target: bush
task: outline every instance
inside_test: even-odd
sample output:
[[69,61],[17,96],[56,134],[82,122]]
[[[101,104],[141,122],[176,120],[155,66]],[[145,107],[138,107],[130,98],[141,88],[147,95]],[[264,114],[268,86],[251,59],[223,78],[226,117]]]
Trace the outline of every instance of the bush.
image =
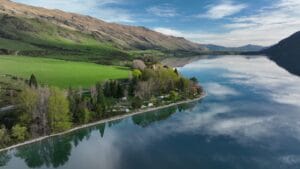
[[170,100],[174,102],[178,101],[180,99],[179,94],[178,92],[172,91],[170,93]]
[[141,79],[144,81],[146,81],[150,79],[151,78],[156,77],[156,75],[155,71],[149,68],[148,68],[144,70],[143,69]]
[[12,138],[13,138],[18,141],[24,141],[26,139],[27,133],[27,128],[25,127],[23,127],[18,124],[16,125],[12,128]]
[[29,86],[32,87],[37,88],[38,87],[38,83],[36,77],[32,74],[29,80]]
[[6,130],[5,126],[2,126],[0,129],[0,147],[4,147],[8,144],[10,143],[10,138],[8,134],[7,129]]
[[132,100],[132,107],[135,109],[141,108],[143,102],[142,101],[139,97],[134,97]]
[[195,83],[198,83],[198,79],[195,77],[193,77],[189,79],[191,80],[191,81]]
[[142,75],[142,72],[140,70],[136,69],[135,68],[132,72],[132,75],[134,79],[140,79]]

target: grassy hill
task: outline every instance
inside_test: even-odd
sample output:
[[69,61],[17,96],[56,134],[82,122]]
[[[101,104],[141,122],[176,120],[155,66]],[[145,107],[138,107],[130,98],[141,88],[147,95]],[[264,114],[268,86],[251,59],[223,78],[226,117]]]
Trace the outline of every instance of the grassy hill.
[[[6,55],[0,57],[0,75],[7,74],[27,79],[33,72],[41,83],[63,87],[76,86],[81,86],[86,87],[98,81],[106,79],[124,78],[128,77],[129,71],[119,67],[108,67],[102,65],[126,65],[136,57],[144,57],[153,56],[161,58],[168,56],[178,56],[197,55],[202,52],[207,52],[206,48],[200,45],[179,37],[167,36],[143,27],[130,26],[104,22],[104,21],[91,17],[57,10],[53,10],[25,5],[7,0],[0,0],[0,55]],[[98,65],[84,62],[90,62],[100,64]]]
[[27,57],[15,56],[0,56],[0,75],[10,75],[25,78],[23,79],[28,79],[32,73],[36,76],[39,82],[43,84],[58,86],[64,88],[71,87],[89,87],[97,82],[109,79],[117,79],[128,78],[130,72],[127,68],[114,66],[106,66],[97,64],[82,62],[77,62],[58,60],[54,59],[40,58]]
[[47,57],[71,60],[88,61],[107,64],[115,64],[119,62],[130,60],[135,57],[132,53],[136,54],[138,50],[139,56],[149,55],[148,51],[153,51],[150,55],[155,55],[157,52],[161,53],[165,56],[173,56],[182,53],[182,55],[196,55],[207,50],[206,48],[198,44],[188,41],[183,38],[168,36],[162,34],[143,27],[139,27],[115,24],[116,23],[108,23],[98,19],[73,13],[69,13],[58,10],[52,10],[25,5],[6,0],[0,0],[0,54],[6,54]]
[[129,54],[121,50],[114,47],[109,43],[100,42],[94,39],[91,35],[82,33],[78,31],[64,28],[47,22],[42,20],[14,17],[0,14],[0,23],[2,23],[0,30],[0,53],[2,50],[2,54],[13,54],[33,56],[38,56],[70,60],[85,61],[91,61],[101,63],[109,60],[111,64],[115,61],[129,60]]

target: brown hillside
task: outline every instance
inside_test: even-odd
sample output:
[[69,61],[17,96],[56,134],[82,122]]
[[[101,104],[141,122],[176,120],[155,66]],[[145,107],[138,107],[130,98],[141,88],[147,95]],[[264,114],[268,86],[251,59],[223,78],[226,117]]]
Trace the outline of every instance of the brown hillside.
[[207,50],[206,48],[198,44],[189,41],[183,38],[168,36],[162,34],[148,29],[143,27],[139,27],[116,24],[117,23],[108,23],[98,19],[88,16],[65,12],[60,10],[52,10],[44,8],[30,6],[13,2],[8,0],[0,0],[0,13],[6,14],[11,16],[15,16],[29,18],[35,18],[43,20],[60,26],[66,28],[86,33],[91,34],[99,41],[104,42],[110,42],[114,44],[120,48],[127,49],[150,49],[175,50],[180,50],[198,52],[202,52]]

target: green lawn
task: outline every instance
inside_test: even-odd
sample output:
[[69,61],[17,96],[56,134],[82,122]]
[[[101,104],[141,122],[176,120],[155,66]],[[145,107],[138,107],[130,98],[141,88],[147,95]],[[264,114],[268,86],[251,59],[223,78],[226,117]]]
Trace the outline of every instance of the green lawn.
[[0,56],[0,75],[7,74],[25,78],[28,79],[32,73],[34,74],[40,83],[45,84],[66,88],[70,86],[75,87],[88,87],[95,84],[97,82],[109,79],[115,79],[128,78],[130,71],[129,69],[123,67],[111,66],[100,65],[91,63],[79,62],[66,61],[53,59],[39,58],[32,57],[10,56]]

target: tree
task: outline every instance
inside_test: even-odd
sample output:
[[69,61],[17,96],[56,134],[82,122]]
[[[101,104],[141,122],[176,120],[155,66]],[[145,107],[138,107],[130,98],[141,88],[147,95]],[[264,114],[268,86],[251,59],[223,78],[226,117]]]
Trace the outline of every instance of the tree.
[[94,113],[90,112],[86,107],[82,112],[81,110],[80,122],[83,124],[90,122],[92,118],[93,114]]
[[139,80],[134,78],[130,80],[128,88],[128,95],[130,96],[134,96],[136,87]]
[[134,79],[140,79],[142,75],[142,72],[140,70],[136,69],[135,68],[132,72],[132,75]]
[[76,122],[82,124],[87,123],[92,120],[93,114],[90,110],[91,110],[90,106],[88,106],[90,102],[90,98],[84,97],[83,98],[82,97],[80,101],[79,99],[79,103],[77,109],[77,118],[78,118]]
[[147,67],[146,66],[144,62],[145,61],[139,60],[134,60],[132,65],[134,69],[138,69],[143,70]]
[[179,76],[179,73],[177,69],[175,67],[174,72],[177,76]]
[[37,107],[38,97],[38,95],[35,89],[29,88],[27,87],[23,89],[19,96],[19,104],[20,102],[21,113],[19,117],[20,123],[23,125],[28,125],[31,123],[32,117],[32,113],[36,111]]
[[189,79],[191,80],[191,81],[195,83],[198,83],[198,79],[195,77],[193,77]]
[[120,98],[124,97],[124,95],[125,87],[120,84],[121,83],[117,83],[117,87],[116,91],[117,89],[116,93],[115,98]]
[[116,80],[112,80],[111,79],[110,84],[111,88],[110,86],[111,92],[111,97],[116,98],[117,98],[118,86],[118,82]]
[[5,126],[1,126],[0,131],[0,147],[2,148],[6,146],[10,143],[10,138],[8,134],[7,129],[6,130]]
[[157,77],[156,76],[157,74],[156,73],[153,69],[147,68],[143,70],[142,73],[141,80],[146,81],[150,79],[151,78]]
[[18,141],[24,141],[26,139],[27,133],[27,128],[25,127],[23,127],[18,124],[16,125],[12,128],[12,138],[13,138]]
[[177,92],[173,91],[171,91],[170,94],[170,100],[174,102],[178,100],[179,100],[179,94]]
[[120,98],[124,96],[124,88],[118,81],[114,80],[110,80],[106,82],[105,81],[104,88],[104,94],[106,97],[119,98]]
[[48,87],[42,87],[44,88],[39,87],[37,90],[38,98],[37,104],[36,111],[32,112],[32,118],[33,120],[31,125],[30,128],[31,133],[33,137],[37,137],[41,135],[51,134],[50,133],[50,131],[48,123],[48,116],[47,118],[48,110],[48,103],[50,95],[50,91]]
[[50,95],[50,93],[49,88],[45,87],[33,88],[25,87],[22,91],[19,96],[20,113],[19,118],[20,124],[27,127],[30,131],[31,136],[36,137],[43,135],[49,134],[48,121],[47,115],[48,109],[48,99]]
[[69,89],[68,95],[69,107],[71,115],[72,122],[75,123],[80,123],[80,112],[84,109],[86,108],[86,104],[83,102],[83,98],[80,90],[77,90]]
[[112,95],[111,90],[112,92],[111,85],[111,81],[106,81],[104,84],[104,95],[107,97],[111,97]]
[[34,74],[33,73],[30,77],[29,82],[29,86],[32,87],[37,88],[38,87],[38,83],[36,78]]
[[137,97],[142,98],[146,98],[144,99],[150,98],[157,85],[152,79],[147,80],[149,81],[142,81],[138,82],[136,86],[134,95]]
[[159,84],[160,90],[162,92],[168,92],[175,89],[175,84],[179,79],[179,77],[172,69],[168,68],[160,68],[158,69],[157,70],[157,76]]
[[99,83],[97,83],[96,88],[97,92],[97,96],[96,111],[98,117],[100,118],[104,116],[105,112],[107,109],[107,105],[106,101],[107,102],[105,97],[104,94],[103,88],[101,84]]
[[54,132],[54,133],[63,131],[68,129],[71,128],[71,115],[69,111],[69,103],[65,95],[65,93],[57,88],[53,87],[54,88],[50,88],[50,94],[48,106],[48,116],[50,124],[51,131]]
[[138,97],[134,97],[132,100],[132,107],[135,109],[141,108],[142,104],[142,100]]
[[187,92],[190,85],[190,81],[182,77],[181,77],[178,82],[177,85],[177,86],[180,91],[185,93],[186,92]]

